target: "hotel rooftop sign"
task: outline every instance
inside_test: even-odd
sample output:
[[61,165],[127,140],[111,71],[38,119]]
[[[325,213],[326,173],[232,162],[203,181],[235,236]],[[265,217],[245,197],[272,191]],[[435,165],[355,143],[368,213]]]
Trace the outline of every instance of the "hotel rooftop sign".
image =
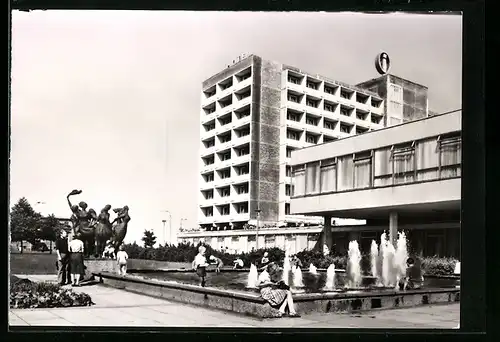
[[384,75],[388,73],[390,68],[390,60],[389,56],[386,52],[382,52],[377,55],[377,56],[375,60],[375,66],[377,71],[382,75]]

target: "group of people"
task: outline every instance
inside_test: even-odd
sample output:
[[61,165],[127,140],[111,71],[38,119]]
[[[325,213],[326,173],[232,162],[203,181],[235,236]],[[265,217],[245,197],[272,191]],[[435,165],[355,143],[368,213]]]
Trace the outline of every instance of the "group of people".
[[[277,317],[283,317],[288,311],[288,317],[300,317],[300,315],[296,312],[291,291],[288,285],[285,284],[283,280],[280,280],[281,276],[281,268],[274,262],[270,262],[269,257],[267,252],[265,252],[259,263],[259,269],[262,271],[258,278],[258,286],[260,290],[261,297],[269,303],[274,308],[278,310]],[[196,272],[200,280],[200,285],[205,288],[207,267],[211,265],[215,265],[215,272],[220,272],[220,269],[223,265],[222,260],[212,255],[207,260],[206,255],[206,247],[202,245],[198,247],[198,253],[192,263],[192,267]],[[234,268],[239,267],[243,267],[243,261],[240,259],[236,259]]]
[[[56,240],[55,246],[57,257],[58,283],[61,285],[65,285],[80,286],[85,274],[84,255],[84,244],[79,233],[75,233],[70,242],[66,229],[61,229],[59,236]],[[125,275],[127,271],[127,266],[128,256],[121,245],[116,256],[118,266],[119,274]]]

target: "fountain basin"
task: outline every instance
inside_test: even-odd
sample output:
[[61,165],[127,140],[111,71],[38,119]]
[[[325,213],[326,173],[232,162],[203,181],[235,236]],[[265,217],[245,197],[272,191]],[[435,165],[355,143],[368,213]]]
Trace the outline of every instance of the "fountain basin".
[[[207,287],[170,280],[147,278],[139,273],[122,276],[113,273],[102,272],[93,274],[106,285],[137,293],[200,306],[214,308],[264,318],[273,316],[275,312],[261,297],[257,290],[245,290],[243,284],[243,289],[219,288],[210,285],[210,281],[207,277]],[[294,299],[297,311],[303,314],[313,312],[348,312],[364,310],[396,308],[397,307],[410,307],[429,304],[458,302],[460,298],[460,290],[452,286],[452,288],[428,288],[415,290],[397,291],[393,289],[357,289],[349,290],[343,289],[325,292],[307,293],[294,293]]]

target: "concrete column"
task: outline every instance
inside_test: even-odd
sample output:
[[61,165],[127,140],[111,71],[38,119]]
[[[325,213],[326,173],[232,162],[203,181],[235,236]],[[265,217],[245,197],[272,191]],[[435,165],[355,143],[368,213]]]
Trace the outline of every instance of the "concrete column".
[[398,216],[397,212],[391,212],[389,216],[389,236],[390,240],[395,247],[397,241],[398,223]]
[[323,236],[322,238],[323,242],[322,247],[322,251],[323,253],[325,244],[330,252],[332,248],[333,239],[332,236],[332,231],[331,220],[332,220],[331,216],[324,216],[324,221]]

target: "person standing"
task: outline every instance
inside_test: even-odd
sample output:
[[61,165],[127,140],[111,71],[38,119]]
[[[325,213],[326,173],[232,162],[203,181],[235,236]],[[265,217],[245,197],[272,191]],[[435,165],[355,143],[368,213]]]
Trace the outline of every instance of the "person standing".
[[128,255],[124,250],[124,246],[122,245],[120,245],[118,253],[116,254],[117,258],[117,262],[119,269],[119,274],[121,275],[125,275],[127,271],[127,265]]
[[58,277],[58,282],[60,285],[71,284],[69,261],[68,237],[65,229],[61,229],[60,235],[58,237],[55,244],[55,247],[57,255]]
[[69,243],[70,261],[71,280],[73,286],[80,286],[80,278],[81,274],[84,274],[84,258],[83,260],[84,245],[83,240],[82,242],[80,233],[76,233],[72,241]]
[[197,271],[196,272],[199,277],[201,282],[200,285],[205,288],[206,267],[210,264],[208,264],[205,256],[206,248],[202,246],[199,246],[198,250],[199,252],[196,256],[194,260],[193,259],[192,268]]

